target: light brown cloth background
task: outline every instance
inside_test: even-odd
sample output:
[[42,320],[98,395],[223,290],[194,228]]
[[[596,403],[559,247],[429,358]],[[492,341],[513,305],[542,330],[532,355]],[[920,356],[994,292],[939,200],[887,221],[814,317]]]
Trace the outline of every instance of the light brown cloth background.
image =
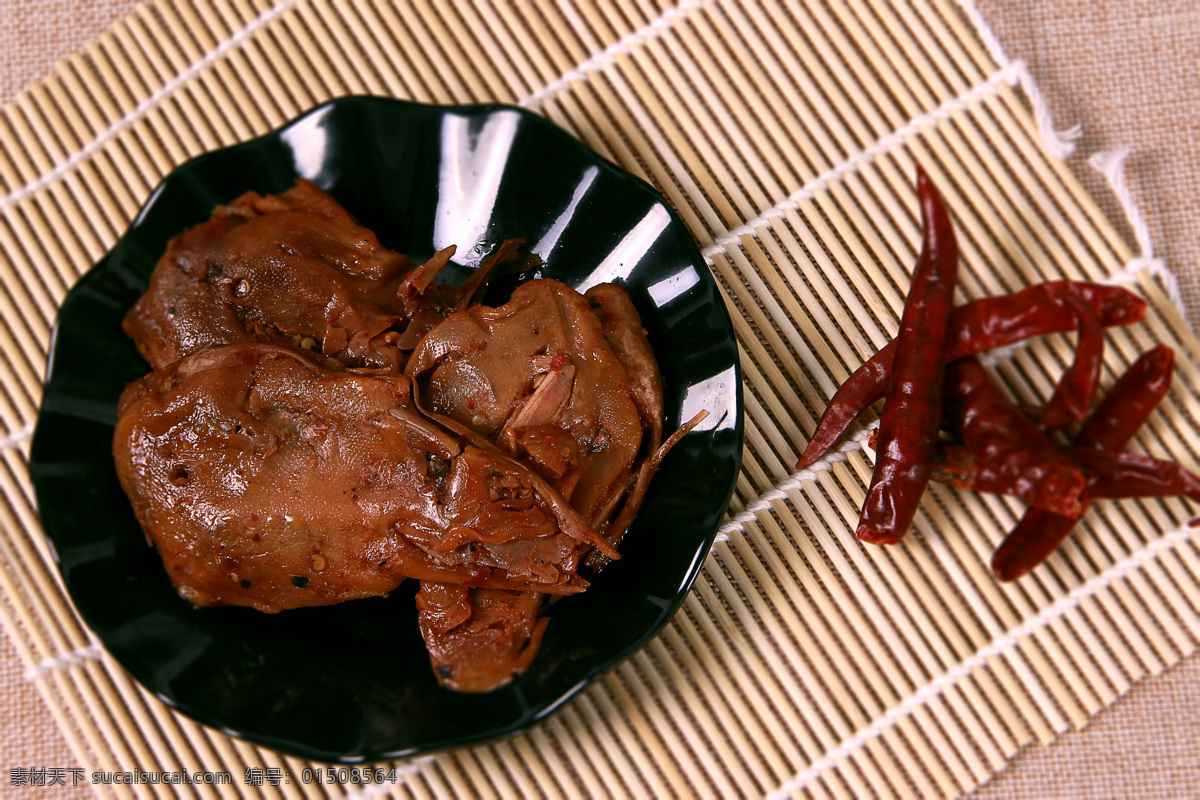
[[[1070,162],[1086,186],[1132,243],[1132,233],[1104,179],[1086,164],[1087,156],[1098,151],[1130,146],[1128,176],[1133,195],[1148,222],[1156,252],[1178,276],[1191,325],[1200,324],[1200,163],[1200,5],[1194,1],[1154,2],[1146,0],[979,0],[978,6],[1011,57],[1025,59],[1044,94],[1059,128],[1080,124],[1083,132]],[[1200,655],[1196,653],[1174,668],[1142,683],[1083,730],[1065,735],[1052,745],[1031,747],[973,796],[979,800],[1001,798],[1200,798]],[[5,102],[50,70],[55,60],[81,47],[136,4],[130,0],[0,0],[0,100]],[[87,790],[9,788],[8,769],[14,766],[72,767],[73,759],[7,638],[0,638],[0,797],[81,797]]]

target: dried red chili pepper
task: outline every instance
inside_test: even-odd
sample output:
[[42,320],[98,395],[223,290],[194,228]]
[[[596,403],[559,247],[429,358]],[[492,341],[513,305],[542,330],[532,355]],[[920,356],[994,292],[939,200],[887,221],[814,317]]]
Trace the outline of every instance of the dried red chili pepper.
[[996,480],[1010,484],[1014,493],[1034,506],[1054,513],[1068,515],[1078,513],[1085,481],[1082,471],[1048,439],[1034,423],[1009,404],[976,357],[972,356],[952,362],[946,369],[946,417],[968,449],[996,474]]
[[995,465],[984,462],[965,445],[939,443],[935,451],[931,480],[957,488],[984,493],[1016,495],[1015,486],[1011,476],[1002,475]]
[[[1071,330],[1078,324],[1075,312],[1056,299],[1065,291],[1077,292],[1094,310],[1102,325],[1107,327],[1133,324],[1145,318],[1146,302],[1122,288],[1090,283],[1056,281],[1037,284],[1011,294],[978,299],[956,307],[952,310],[946,359],[953,360],[1038,336]],[[887,392],[897,343],[893,340],[856,370],[839,388],[829,402],[797,466],[803,470],[828,452],[858,416]]]
[[1074,444],[1097,449],[1119,452],[1125,448],[1169,390],[1173,379],[1175,355],[1173,349],[1166,345],[1158,345],[1140,356],[1118,380],[1097,406],[1086,424],[1076,436]]
[[922,247],[901,319],[888,396],[881,416],[877,460],[856,533],[858,539],[874,543],[895,543],[908,530],[929,478],[941,414],[941,398],[945,364],[945,351],[957,271],[958,256],[953,227],[940,196],[924,171],[917,167],[917,188],[924,232]]
[[[1185,496],[1200,503],[1200,477],[1175,463],[1136,453],[1116,453],[1071,445],[1063,452],[1082,470],[1087,483],[1083,493],[1085,503],[1094,500]],[[938,444],[931,480],[957,488],[986,493],[1017,495],[1016,487],[1010,476],[1003,475],[992,465],[985,462],[964,445],[952,444]]]
[[797,469],[805,469],[827,453],[851,425],[867,408],[885,395],[890,378],[895,351],[895,339],[882,350],[852,373],[838,389],[827,405],[808,443],[797,464]]
[[[1075,441],[1078,446],[1114,452],[1122,451],[1169,389],[1174,368],[1174,352],[1169,346],[1159,345],[1141,356],[1120,378],[1085,423]],[[1016,526],[1004,539],[993,556],[991,564],[993,572],[1000,581],[1010,581],[1022,577],[1051,554],[1069,534],[1078,519],[1091,503],[1085,501],[1078,516],[1066,516],[1051,514],[1036,508],[1028,509]]]
[[1143,497],[1162,497],[1185,496],[1200,503],[1200,477],[1176,463],[1136,453],[1117,453],[1072,444],[1067,450],[1069,457],[1084,469],[1087,480],[1086,495],[1088,499],[1117,499]]
[[1058,297],[1060,302],[1072,308],[1078,320],[1076,351],[1072,364],[1064,371],[1042,415],[1042,427],[1046,430],[1056,430],[1081,421],[1087,415],[1098,384],[1104,349],[1104,329],[1093,309],[1077,293],[1065,292]]

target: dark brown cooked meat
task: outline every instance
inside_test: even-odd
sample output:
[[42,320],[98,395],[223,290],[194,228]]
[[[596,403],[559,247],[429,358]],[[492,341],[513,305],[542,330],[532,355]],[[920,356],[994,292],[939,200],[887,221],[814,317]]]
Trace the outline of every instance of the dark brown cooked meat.
[[464,285],[452,287],[432,281],[455,251],[451,246],[411,270],[407,257],[390,251],[323,191],[303,179],[280,196],[243,195],[204,223],[172,240],[144,295],[126,317],[125,328],[156,371],[130,386],[121,400],[114,446],[119,476],[140,521],[182,595],[197,605],[243,604],[268,612],[386,594],[408,576],[423,581],[417,600],[420,626],[439,682],[454,690],[479,692],[505,685],[530,665],[549,620],[537,617],[547,595],[580,592],[588,584],[575,573],[584,557],[594,567],[611,559],[661,457],[663,397],[658,367],[626,291],[605,283],[582,295],[555,280],[530,281],[499,309],[470,304],[499,265],[514,258],[520,239],[504,241]]
[[[450,316],[422,338],[406,370],[418,378],[423,407],[468,434],[486,439],[535,470],[596,529],[604,532],[635,480],[635,462],[646,438],[649,454],[658,451],[662,428],[662,383],[638,316],[625,290],[613,285],[596,286],[585,298],[559,281],[538,280],[519,286],[508,303],[498,308],[475,306]],[[420,624],[439,682],[461,691],[487,691],[508,683],[527,666],[540,643],[542,628],[532,627],[545,595],[536,592],[470,593],[426,581],[417,597]],[[627,511],[630,520],[644,492],[637,492]],[[598,565],[608,559],[595,550]]]
[[574,593],[587,585],[574,572],[585,546],[562,532],[562,516],[531,487],[528,470],[458,441],[419,416],[411,404],[407,377],[383,370],[332,371],[293,351],[273,345],[249,344],[207,349],[131,384],[122,397],[114,443],[118,474],[144,530],[157,547],[182,595],[197,605],[244,604],[267,612],[389,593],[405,577],[505,588],[533,588],[550,593]]
[[662,439],[664,401],[660,372],[639,316],[628,293],[617,284],[603,283],[588,289],[584,296],[599,320],[606,339],[627,373],[631,395],[648,435],[648,453],[657,450]]
[[401,369],[405,356],[395,345],[405,320],[396,292],[409,265],[408,257],[382,247],[373,232],[361,226],[327,194],[307,180],[301,180],[279,196],[250,192],[217,209],[209,220],[172,239],[151,278],[149,289],[128,313],[123,327],[155,369],[206,347],[237,342],[266,341],[310,349],[349,365]]
[[420,626],[435,674],[441,684],[457,691],[485,692],[506,684],[528,667],[537,651],[549,620],[537,616],[545,595],[539,593],[469,588],[459,585],[424,581],[416,598]]
[[[477,305],[450,315],[425,336],[413,352],[405,370],[420,386],[420,405],[450,428],[495,442],[504,451],[523,458],[556,487],[583,519],[599,530],[632,483],[634,462],[642,445],[643,429],[625,368],[608,343],[602,326],[584,297],[559,281],[542,279],[518,286],[508,303],[496,308]],[[530,452],[527,440],[531,431],[545,430],[544,426],[557,426],[575,442],[571,457],[576,460],[561,477],[553,474],[560,468],[557,460],[544,460],[536,447]]]

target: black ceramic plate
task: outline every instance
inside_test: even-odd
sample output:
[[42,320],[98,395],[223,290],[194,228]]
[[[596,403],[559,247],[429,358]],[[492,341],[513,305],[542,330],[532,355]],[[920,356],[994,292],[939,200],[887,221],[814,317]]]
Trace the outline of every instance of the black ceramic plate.
[[[43,522],[68,590],[84,618],[114,657],[161,699],[202,723],[285,752],[325,761],[373,760],[488,740],[528,727],[644,643],[670,619],[699,571],[738,474],[742,441],[740,374],[730,320],[698,250],[674,212],[652,188],[611,165],[550,123],[522,110],[501,106],[435,107],[354,96],[333,101],[260,139],[199,157],[175,170],[155,191],[122,240],[70,293],[59,314],[30,466]],[[148,547],[116,478],[111,453],[116,401],[124,386],[149,370],[119,326],[172,236],[208,218],[213,207],[249,190],[280,192],[299,176],[308,177],[330,193],[391,247],[419,259],[450,243],[458,244],[458,270],[464,273],[504,238],[520,236],[545,264],[537,272],[581,288],[610,279],[626,286],[638,307],[664,373],[668,431],[703,407],[713,415],[670,453],[622,547],[623,558],[595,577],[588,592],[553,605],[548,633],[532,667],[510,686],[485,695],[458,695],[435,684],[416,623],[411,589],[382,598],[267,615],[243,608],[195,609],[177,596],[155,551]]]

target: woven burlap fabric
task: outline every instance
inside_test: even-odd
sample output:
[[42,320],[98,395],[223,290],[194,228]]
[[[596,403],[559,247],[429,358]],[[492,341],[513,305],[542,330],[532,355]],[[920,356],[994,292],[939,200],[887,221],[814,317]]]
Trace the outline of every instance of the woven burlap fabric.
[[[1193,325],[1200,314],[1200,261],[1194,228],[1197,208],[1196,165],[1184,156],[1195,148],[1197,84],[1181,66],[1195,63],[1200,47],[1200,9],[1131,4],[1047,3],[980,3],[1012,56],[1028,59],[1061,127],[1079,122],[1085,131],[1073,163],[1113,220],[1122,214],[1099,178],[1086,167],[1085,156],[1093,151],[1129,144],[1134,150],[1130,176],[1136,197],[1148,216],[1157,251],[1179,275]],[[1186,724],[1177,738],[1155,734],[1166,710],[1183,714],[1197,706],[1196,689],[1200,667],[1195,656],[1181,666],[1143,684],[1085,731],[1068,735],[1051,747],[1033,747],[977,796],[981,797],[1154,797],[1193,796],[1200,781],[1197,737]],[[8,3],[0,5],[6,58],[1,96],[6,98],[50,67],[52,61],[96,36],[109,19],[130,4]],[[71,766],[70,750],[54,732],[54,720],[23,680],[18,654],[9,646],[0,652],[7,739],[0,739],[0,752],[10,764]],[[1130,751],[1151,755],[1138,760],[1154,766],[1142,781],[1118,768]]]
[[137,4],[131,0],[0,0],[0,101],[7,102],[27,86],[49,72],[54,62],[78,50],[97,37],[115,20],[131,11]]
[[1200,714],[1200,655],[1195,655],[1153,679],[1145,680],[1117,704],[1101,712],[1085,729],[1067,734],[1049,745],[1030,747],[994,779],[969,796],[974,800],[1114,800],[1118,798],[1154,798],[1158,800],[1182,800],[1200,797],[1200,742],[1195,723]]
[[[0,641],[0,711],[3,724],[0,728],[0,767],[5,771],[0,778],[0,797],[20,797],[23,790],[10,787],[9,771],[15,767],[69,767],[75,765],[75,758],[59,730],[51,713],[34,685],[25,678],[22,661],[12,642],[5,635]],[[65,786],[38,787],[39,796],[51,798],[79,797],[86,790]]]

